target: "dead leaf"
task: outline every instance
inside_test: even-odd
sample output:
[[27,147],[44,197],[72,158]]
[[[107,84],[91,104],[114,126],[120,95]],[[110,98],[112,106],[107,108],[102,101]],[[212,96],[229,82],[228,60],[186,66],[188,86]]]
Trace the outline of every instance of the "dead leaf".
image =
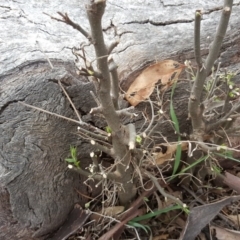
[[226,172],[225,172],[223,176],[224,180],[223,182],[238,193],[239,195],[240,193],[240,178],[231,174],[232,173]]
[[[202,229],[220,212],[222,208],[229,204],[233,203],[232,202],[240,200],[240,196],[233,196],[228,198],[227,198],[217,202],[209,204],[206,204],[202,206],[196,207],[192,209],[191,210],[187,220],[186,226],[181,235],[180,240],[184,240],[195,239]],[[225,238],[228,239],[230,238]]]
[[[122,230],[121,229],[126,223],[142,213],[141,209],[137,209],[136,211],[130,213],[132,214],[130,215],[125,219],[117,223],[106,233],[99,238],[99,240],[105,240],[112,239],[112,236],[117,233],[118,233],[118,230]],[[120,239],[116,237],[120,237],[122,231],[119,231],[121,232],[117,235],[119,236],[114,236],[114,239]]]
[[184,65],[172,60],[164,60],[148,67],[145,69],[143,71],[133,82],[130,86],[125,96],[125,97],[132,106],[135,106],[141,102],[149,97],[152,93],[156,84],[160,84],[164,89],[166,89],[172,85],[178,78],[183,68],[185,68],[185,65]]
[[238,227],[239,226],[240,218],[239,214],[237,215],[228,215],[227,218],[231,220],[235,225],[236,226]]
[[[172,159],[174,154],[175,154],[177,149],[178,143],[174,144],[169,144],[165,143],[167,144],[162,144],[158,147],[162,150],[159,152],[153,153],[153,154],[155,157],[155,164],[159,166],[160,165],[161,165],[167,161],[171,160]],[[188,143],[186,142],[182,142],[181,145],[181,150],[184,151],[188,149]]]
[[227,240],[225,239],[234,240],[239,240],[240,238],[240,233],[239,231],[235,231],[222,228],[215,227],[211,226],[210,228],[212,233],[213,231],[214,233],[214,237],[215,237],[219,240]]
[[157,236],[156,236],[151,239],[155,240],[165,240],[169,239],[169,234],[162,234]]
[[110,207],[104,208],[96,213],[99,213],[97,214],[93,213],[90,218],[92,220],[96,220],[96,221],[104,217],[105,216],[115,217],[124,211],[124,207],[122,206],[114,206]]

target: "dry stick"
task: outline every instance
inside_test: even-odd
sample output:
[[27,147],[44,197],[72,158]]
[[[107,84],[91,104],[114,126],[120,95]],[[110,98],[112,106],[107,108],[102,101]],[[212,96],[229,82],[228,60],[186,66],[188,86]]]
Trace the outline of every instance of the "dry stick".
[[182,203],[182,201],[181,200],[175,197],[170,194],[166,193],[163,188],[162,188],[158,182],[157,178],[152,175],[152,174],[147,171],[145,171],[146,175],[148,175],[148,176],[153,182],[158,190],[164,197],[166,199],[168,198],[173,200],[176,203],[183,207],[186,204]]
[[[80,115],[79,114],[79,113],[76,108],[68,94],[62,85],[61,81],[59,80],[58,79],[58,83],[63,91],[68,100],[73,108],[75,113],[77,116],[79,120],[80,124],[80,125],[87,124],[83,122]],[[106,135],[106,132],[103,131],[99,129],[97,129],[100,134]]]
[[90,91],[90,93],[92,96],[98,107],[102,106],[101,105],[100,101],[99,100],[96,95],[95,95],[93,91]]
[[61,81],[59,80],[58,79],[58,83],[61,88],[63,91],[68,100],[73,108],[75,113],[77,116],[79,120],[80,124],[83,124],[83,122],[80,115],[79,114],[79,113],[76,108],[68,94],[62,85]]
[[221,125],[221,124],[232,121],[234,117],[235,118],[238,117],[238,114],[233,114],[236,112],[240,109],[240,102],[236,104],[232,107],[232,108],[225,116],[221,118],[216,122],[208,125],[207,127],[207,131],[210,131],[215,129]]
[[[123,220],[117,224],[111,229],[106,233],[99,238],[99,240],[106,240],[111,239],[114,234],[120,229],[129,221],[135,217],[142,213],[141,209],[139,209],[134,212],[127,218]],[[116,239],[115,237],[114,239]]]
[[38,45],[42,53],[43,53],[49,64],[52,69],[54,68],[49,58],[41,46],[42,45],[38,42],[40,41],[36,41],[36,42]]
[[61,22],[65,23],[71,26],[75,29],[79,31],[81,33],[88,39],[91,41],[91,39],[92,39],[90,34],[81,27],[81,26],[74,22],[69,18],[67,13],[65,13],[65,16],[63,13],[59,12],[58,13],[63,19],[64,20],[57,18],[56,18],[46,13],[43,13],[46,15],[50,17],[51,17],[51,19]]
[[[118,177],[116,172],[112,172],[108,173],[104,172],[100,173],[93,173],[86,171],[81,168],[77,168],[73,166],[74,167],[69,169],[72,170],[80,174],[81,175],[86,176],[88,179],[91,178],[95,180],[100,181],[106,179],[108,179],[112,181],[115,181],[117,178]],[[105,173],[105,177],[104,175]]]
[[[151,186],[146,186],[147,189],[149,187],[150,190],[148,191],[144,191],[137,199],[137,200],[132,203],[130,207],[127,211],[123,213],[120,219],[122,221],[126,220],[127,219],[132,219],[131,215],[135,212],[136,212],[139,207],[144,203],[144,199],[147,197],[149,197],[152,193],[156,191],[156,187],[155,185],[151,183]],[[117,230],[118,229],[114,234],[114,236],[120,236],[124,229],[124,226],[123,226],[120,228],[116,226]]]
[[[79,125],[81,123],[78,121],[64,116],[48,111],[41,108],[36,107],[20,101],[17,102],[23,105],[39,111],[42,112],[46,113],[50,115],[58,117],[71,122],[76,123]],[[105,140],[106,142],[106,138],[101,135],[97,134],[94,133],[85,129],[81,128],[80,127],[79,131],[81,130],[83,133],[88,134],[93,138],[97,140],[97,139],[101,140]],[[87,125],[87,124],[83,122],[83,123]]]
[[93,140],[91,140],[91,144],[97,148],[95,149],[97,149],[107,154],[112,157],[114,157],[114,153],[112,149],[108,149],[110,148],[104,146],[97,143]]
[[154,115],[154,109],[152,101],[149,99],[148,102],[150,103],[152,116],[151,119],[151,120],[147,128],[143,133],[145,133],[146,134],[151,128],[154,121],[155,116]]
[[105,145],[110,147],[111,146],[108,142],[108,137],[106,136],[102,136],[104,135],[98,134],[93,132],[95,128],[93,126],[93,131],[90,131],[80,127],[78,127],[78,132],[75,134],[85,139],[90,141],[93,140],[94,140],[103,144],[105,144]]
[[49,111],[45,110],[41,108],[39,108],[35,106],[30,105],[21,101],[18,101],[19,103],[26,106],[39,111],[42,112],[46,113],[50,115],[56,116],[56,117],[64,119],[69,121],[72,122],[79,124],[80,124],[80,122],[76,120],[60,115]]
[[132,118],[135,116],[137,116],[137,114],[128,112],[129,111],[130,111],[134,109],[134,106],[133,106],[119,110],[116,111],[117,115],[120,116],[124,116],[124,115],[129,117]]

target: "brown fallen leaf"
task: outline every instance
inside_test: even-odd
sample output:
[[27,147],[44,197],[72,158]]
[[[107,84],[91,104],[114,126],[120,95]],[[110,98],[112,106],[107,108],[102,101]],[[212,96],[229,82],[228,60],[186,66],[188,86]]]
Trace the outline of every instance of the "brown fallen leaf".
[[240,238],[240,233],[239,231],[235,231],[223,228],[215,227],[211,226],[210,228],[212,233],[214,233],[214,237],[215,237],[219,240],[239,240]]
[[156,84],[160,84],[162,88],[163,91],[164,88],[164,90],[171,86],[178,78],[183,68],[185,68],[185,65],[184,65],[172,60],[164,60],[148,67],[142,71],[142,72],[133,82],[130,86],[125,96],[125,97],[129,103],[133,106],[135,106],[141,102],[149,97],[152,93]]
[[240,218],[239,214],[235,215],[228,215],[227,218],[231,220],[235,225],[237,228],[239,226]]
[[228,172],[225,172],[223,176],[222,174],[223,180],[224,178],[223,182],[238,193],[239,195],[240,193],[240,178]]
[[153,240],[165,240],[169,239],[169,234],[162,234],[157,236],[156,236],[151,239]]
[[[178,143],[174,144],[162,144],[158,147],[161,149],[163,149],[159,152],[153,153],[155,160],[155,164],[159,166],[160,165],[161,165],[167,161],[171,160],[176,152],[178,144]],[[184,151],[188,149],[188,143],[186,142],[182,142],[181,145],[181,150]]]
[[104,217],[105,216],[115,217],[124,211],[124,207],[122,206],[114,206],[110,207],[104,208],[103,209],[97,212],[97,215],[96,213],[92,213],[91,217],[90,218],[91,220],[95,220],[97,221]]

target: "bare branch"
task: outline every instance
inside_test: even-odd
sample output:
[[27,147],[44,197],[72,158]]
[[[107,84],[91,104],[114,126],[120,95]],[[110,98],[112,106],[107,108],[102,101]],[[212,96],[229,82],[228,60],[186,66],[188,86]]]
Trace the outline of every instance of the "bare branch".
[[129,143],[128,141],[129,150],[131,150],[135,149],[136,145],[136,132],[135,125],[133,124],[128,124],[129,134]]
[[204,125],[201,114],[200,104],[205,80],[213,66],[214,63],[218,56],[227,28],[229,20],[233,2],[233,0],[225,0],[220,22],[218,26],[217,32],[213,41],[212,46],[209,51],[209,53],[205,62],[205,68],[198,69],[198,70],[194,84],[191,90],[191,94],[189,100],[189,107],[188,107],[192,122],[193,130],[195,133],[200,134],[204,131]]
[[62,19],[56,18],[46,13],[43,13],[46,15],[51,17],[51,19],[61,22],[65,23],[71,26],[75,29],[77,30],[83,35],[90,41],[92,41],[91,35],[86,31],[78,24],[72,21],[69,17],[67,13],[64,14],[60,12],[56,12],[62,17]]
[[201,19],[202,15],[201,10],[196,10],[195,15],[195,19],[194,36],[194,47],[195,57],[198,67],[198,69],[201,69],[202,67],[201,50],[200,47],[200,35]]
[[221,17],[216,34],[212,44],[205,62],[207,76],[209,73],[214,63],[218,56],[224,37],[226,33],[230,17],[232,9],[233,1],[234,0],[225,0]]
[[157,189],[164,197],[166,199],[168,198],[172,200],[176,203],[183,207],[184,207],[184,205],[181,200],[177,198],[170,194],[166,193],[162,187],[160,185],[156,177],[155,177],[150,173],[147,171],[145,171],[145,173],[152,181],[156,187]]
[[122,109],[117,111],[116,111],[119,117],[123,116],[127,116],[131,118],[135,117],[133,116],[138,116],[136,115],[138,114],[127,112],[133,110],[134,108],[134,106],[130,106],[132,107]]
[[109,148],[99,144],[95,141],[93,140],[90,141],[90,142],[96,149],[97,150],[101,151],[107,154],[112,157],[114,157],[114,153],[113,149],[109,149]]
[[109,60],[109,68],[111,75],[111,95],[113,103],[114,106],[116,110],[119,110],[119,102],[118,104],[119,96],[119,80],[118,76],[117,67],[118,67],[110,55]]
[[118,39],[113,41],[108,47],[107,50],[108,48],[108,54],[110,55],[114,48],[117,47],[120,41],[119,38]]
[[106,2],[104,1],[99,1],[97,2],[91,2],[91,4],[87,5],[87,12],[92,34],[92,38],[94,45],[96,56],[98,68],[102,75],[102,81],[100,81],[98,95],[102,106],[103,112],[109,127],[114,131],[119,131],[121,125],[120,120],[116,113],[110,94],[111,90],[111,83],[109,70],[107,58],[108,56],[108,52],[104,40],[103,36],[101,20],[104,13]]

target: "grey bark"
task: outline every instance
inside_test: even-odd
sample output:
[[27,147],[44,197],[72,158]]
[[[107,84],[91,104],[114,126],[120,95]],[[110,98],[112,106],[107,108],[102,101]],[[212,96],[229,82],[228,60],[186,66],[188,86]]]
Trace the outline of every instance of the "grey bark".
[[[104,127],[104,122],[99,118],[90,117],[87,112],[96,105],[88,93],[92,86],[89,82],[77,75],[73,64],[74,58],[71,52],[71,47],[78,47],[81,42],[87,42],[82,35],[70,27],[51,19],[42,12],[57,16],[56,11],[67,12],[72,19],[89,31],[89,27],[84,7],[84,1],[8,1],[0,0],[0,27],[1,31],[0,42],[0,192],[1,199],[0,206],[0,239],[29,239],[46,238],[47,234],[55,230],[63,223],[75,202],[79,202],[83,205],[88,199],[79,196],[75,189],[89,196],[90,189],[82,183],[85,179],[67,170],[64,159],[68,157],[70,144],[77,145],[82,167],[87,166],[90,160],[89,155],[92,149],[88,143],[77,136],[77,125],[28,108],[19,104],[18,101],[23,101],[56,113],[76,119],[71,107],[57,84],[57,80],[61,80],[86,121],[90,121],[99,127]],[[143,0],[134,1],[124,0],[119,3],[109,0],[103,22],[104,31],[109,43],[114,35],[114,25],[121,36],[120,43],[113,53],[114,59],[119,66],[118,70],[122,86],[124,90],[144,66],[155,60],[174,59],[182,63],[187,59],[193,60],[193,39],[194,13],[196,9],[204,9],[201,40],[202,56],[206,55],[214,35],[220,15],[221,1],[198,0],[191,4],[185,0],[160,1],[154,0],[149,1]],[[238,69],[240,52],[239,23],[240,1],[235,1],[229,27],[221,52],[220,60],[224,66],[230,66],[234,70]],[[187,82],[180,82],[175,94],[175,106],[182,130],[188,132],[190,127],[186,125],[187,111],[187,100],[189,93],[186,87]],[[161,127],[161,131],[169,140],[174,139],[171,127]],[[54,69],[50,68],[45,56],[51,59]],[[94,59],[91,46],[88,50],[88,57]],[[139,117],[137,123],[139,128],[143,122]],[[139,110],[144,109],[144,105],[139,105]]]

